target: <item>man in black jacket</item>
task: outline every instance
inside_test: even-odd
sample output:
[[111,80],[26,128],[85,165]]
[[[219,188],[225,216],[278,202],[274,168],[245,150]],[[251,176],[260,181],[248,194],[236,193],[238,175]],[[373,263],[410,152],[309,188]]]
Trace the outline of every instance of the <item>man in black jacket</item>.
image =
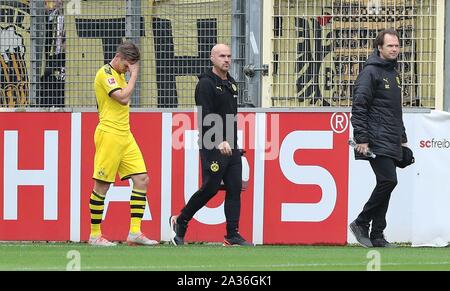
[[[374,43],[374,52],[367,60],[355,83],[353,94],[353,101],[351,121],[354,129],[353,135],[356,143],[355,152],[356,159],[365,159],[369,161],[376,177],[376,186],[360,214],[350,225],[350,229],[360,244],[366,247],[395,247],[384,238],[383,232],[386,227],[386,215],[391,194],[397,184],[396,163],[402,159],[402,146],[406,146],[407,138],[402,117],[402,100],[400,79],[397,69],[397,58],[399,54],[399,34],[394,30],[388,29],[380,32]],[[367,158],[369,148],[377,156],[374,158]]]
[[241,203],[240,199],[242,184],[242,168],[241,153],[237,146],[237,103],[238,91],[237,82],[228,74],[231,64],[231,51],[229,47],[223,44],[218,44],[211,50],[211,59],[213,67],[200,76],[195,93],[195,99],[198,110],[201,142],[199,141],[202,170],[202,186],[191,198],[178,216],[172,216],[169,221],[172,232],[171,242],[175,245],[183,245],[188,223],[199,209],[205,206],[209,200],[217,194],[222,180],[226,187],[225,206],[226,226],[227,234],[224,240],[224,245],[252,245],[241,236],[238,231]]

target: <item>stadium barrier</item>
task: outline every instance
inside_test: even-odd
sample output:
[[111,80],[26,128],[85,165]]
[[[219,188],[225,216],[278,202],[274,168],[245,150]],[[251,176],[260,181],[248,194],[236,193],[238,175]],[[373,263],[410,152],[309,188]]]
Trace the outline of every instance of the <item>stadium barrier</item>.
[[[322,244],[343,245],[354,240],[347,230],[348,223],[354,219],[372,191],[375,181],[368,163],[354,160],[352,149],[346,144],[352,132],[348,112],[299,112],[291,110],[242,111],[239,116],[239,142],[247,151],[244,166],[248,168],[249,177],[247,190],[243,192],[240,228],[242,234],[257,244]],[[92,180],[94,147],[93,137],[98,118],[96,113],[22,113],[2,112],[0,116],[0,241],[28,240],[33,241],[86,241],[89,234],[89,197],[93,184]],[[393,193],[388,215],[387,238],[395,242],[411,242],[415,245],[445,246],[450,239],[449,187],[450,139],[448,133],[450,114],[436,111],[405,113],[405,120],[410,146],[415,153],[416,164],[399,172],[399,184]],[[182,111],[168,112],[136,112],[131,114],[132,130],[145,158],[150,178],[148,201],[143,223],[143,231],[154,239],[168,241],[170,232],[167,224],[170,214],[178,212],[197,188],[200,182],[195,112]],[[103,232],[111,240],[124,240],[128,232],[130,185],[128,181],[117,181],[111,188],[107,197],[104,217]],[[193,218],[186,240],[217,242],[222,241],[225,230],[223,206],[224,193],[220,193]]]

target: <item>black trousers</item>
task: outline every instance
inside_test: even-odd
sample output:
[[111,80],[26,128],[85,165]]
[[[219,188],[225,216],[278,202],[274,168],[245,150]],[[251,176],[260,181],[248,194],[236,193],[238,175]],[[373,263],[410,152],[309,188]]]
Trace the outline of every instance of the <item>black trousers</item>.
[[372,224],[370,236],[372,238],[379,238],[383,237],[383,232],[386,227],[386,216],[392,191],[393,191],[397,184],[397,178],[395,161],[393,158],[382,156],[378,156],[374,159],[370,159],[370,163],[376,177],[376,185],[369,199],[365,205],[362,211],[356,219],[357,224],[369,226],[371,222]]
[[226,189],[225,203],[224,207],[227,226],[227,235],[230,236],[238,231],[240,215],[241,203],[242,175],[242,165],[241,154],[239,150],[232,150],[232,156],[224,156],[217,150],[200,150],[201,163],[202,167],[202,186],[190,199],[186,205],[182,210],[178,218],[178,223],[186,223],[190,221],[197,211],[207,204],[209,200],[213,198],[218,192],[222,179]]

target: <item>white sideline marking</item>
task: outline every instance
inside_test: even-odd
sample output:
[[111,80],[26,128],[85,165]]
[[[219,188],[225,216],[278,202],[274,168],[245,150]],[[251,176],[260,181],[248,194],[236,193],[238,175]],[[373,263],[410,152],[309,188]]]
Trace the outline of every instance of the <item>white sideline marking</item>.
[[[194,269],[217,268],[217,265],[190,265],[178,266],[174,265],[160,266],[132,266],[128,265],[126,266],[113,266],[109,267],[105,266],[89,266],[85,267],[81,266],[81,270],[141,270],[158,269],[177,270]],[[222,268],[243,268],[271,268],[294,267],[326,267],[330,266],[337,267],[365,266],[368,264],[364,262],[362,263],[330,264],[325,263],[285,264],[250,265],[238,265],[236,264],[224,266],[219,266]],[[12,271],[47,270],[49,271],[54,270],[60,270],[65,269],[65,266],[58,267],[29,267],[7,268],[9,269],[0,268],[0,271],[8,270]],[[450,265],[450,261],[448,262],[432,262],[420,263],[420,265],[426,265],[430,266],[437,265]],[[404,263],[383,263],[382,266],[410,266],[416,264]]]

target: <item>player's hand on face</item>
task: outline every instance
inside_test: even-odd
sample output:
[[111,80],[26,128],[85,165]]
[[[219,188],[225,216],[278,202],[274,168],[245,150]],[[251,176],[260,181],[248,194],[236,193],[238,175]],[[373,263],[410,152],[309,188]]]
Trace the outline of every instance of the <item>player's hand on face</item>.
[[133,64],[129,63],[128,62],[128,67],[131,74],[137,74],[139,71],[140,66],[139,62],[137,62]]

